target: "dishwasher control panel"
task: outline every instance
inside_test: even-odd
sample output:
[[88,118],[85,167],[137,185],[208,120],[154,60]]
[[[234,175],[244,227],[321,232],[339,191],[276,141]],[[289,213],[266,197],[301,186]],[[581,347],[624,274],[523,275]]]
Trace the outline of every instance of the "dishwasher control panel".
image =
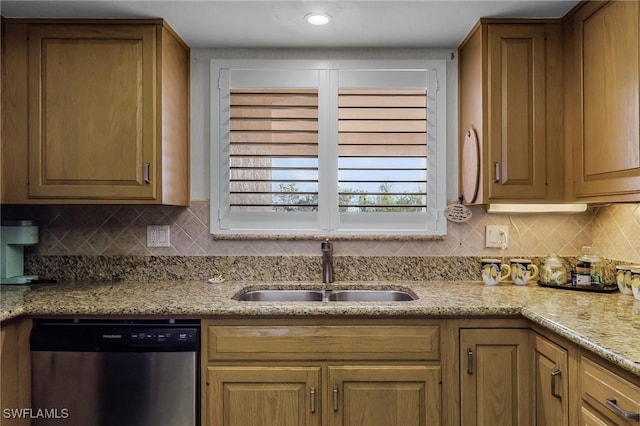
[[128,332],[126,337],[130,345],[136,346],[139,345],[162,345],[166,344],[185,345],[196,343],[198,338],[198,333],[196,329],[181,328],[175,329],[166,329],[162,328],[160,329],[132,330]]
[[30,344],[32,351],[56,350],[61,351],[77,351],[142,352],[146,351],[161,352],[174,352],[197,351],[199,347],[199,325],[173,324],[162,325],[154,324],[145,325],[128,323],[116,324],[110,323],[106,324],[82,322],[83,323],[41,323],[36,325],[32,331]]

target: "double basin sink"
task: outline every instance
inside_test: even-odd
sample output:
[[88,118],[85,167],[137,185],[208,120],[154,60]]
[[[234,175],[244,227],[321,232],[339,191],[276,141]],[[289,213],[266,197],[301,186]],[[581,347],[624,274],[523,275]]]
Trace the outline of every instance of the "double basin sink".
[[365,290],[359,289],[329,290],[303,290],[281,289],[265,289],[263,290],[250,290],[242,293],[234,298],[239,301],[268,302],[320,302],[324,301],[349,302],[387,302],[410,301],[417,299],[409,292],[402,290],[372,289]]

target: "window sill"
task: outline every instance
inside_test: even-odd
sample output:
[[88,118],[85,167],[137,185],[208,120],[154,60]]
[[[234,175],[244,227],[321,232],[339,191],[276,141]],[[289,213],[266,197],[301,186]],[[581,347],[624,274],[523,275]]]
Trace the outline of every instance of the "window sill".
[[304,240],[312,240],[323,241],[327,239],[334,241],[441,241],[445,240],[446,235],[431,235],[375,234],[277,234],[212,234],[213,240],[293,240],[297,241]]

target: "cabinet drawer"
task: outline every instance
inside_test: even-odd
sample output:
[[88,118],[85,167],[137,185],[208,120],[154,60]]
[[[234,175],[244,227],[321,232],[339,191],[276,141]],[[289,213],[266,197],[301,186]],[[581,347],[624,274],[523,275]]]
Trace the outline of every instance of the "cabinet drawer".
[[207,326],[206,345],[209,360],[236,359],[268,360],[281,359],[365,359],[369,360],[382,359],[410,359],[439,360],[439,327],[435,325],[411,325],[387,326],[365,325],[360,326],[322,325],[223,326]]
[[[640,388],[632,383],[621,377],[604,367],[582,356],[581,370],[582,398],[587,402],[609,417],[616,420],[623,419],[620,409],[628,413],[640,413]],[[617,411],[607,400],[614,401],[619,409]]]

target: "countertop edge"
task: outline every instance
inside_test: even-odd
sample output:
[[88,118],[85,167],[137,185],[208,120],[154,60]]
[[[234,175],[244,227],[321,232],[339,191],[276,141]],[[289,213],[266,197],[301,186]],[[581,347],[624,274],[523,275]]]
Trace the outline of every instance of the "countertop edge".
[[[155,316],[200,318],[296,317],[321,318],[357,317],[380,318],[406,317],[443,318],[524,318],[629,372],[640,377],[640,365],[631,359],[637,357],[637,352],[626,350],[626,336],[622,347],[617,341],[599,337],[608,330],[596,328],[594,333],[569,317],[565,320],[545,303],[555,304],[559,296],[554,291],[535,286],[522,287],[504,286],[489,287],[473,282],[456,283],[440,282],[415,284],[420,300],[399,304],[395,303],[365,304],[352,303],[341,305],[335,303],[310,305],[306,302],[282,303],[270,303],[251,305],[233,300],[233,295],[253,285],[248,282],[230,282],[223,287],[194,282],[135,283],[131,288],[124,282],[91,287],[52,287],[36,291],[27,297],[3,292],[0,296],[7,297],[0,308],[0,323],[24,317],[68,316]],[[565,296],[559,298],[573,304],[574,298],[583,299],[590,310],[603,308],[596,296]],[[463,285],[461,291],[468,291],[471,296],[460,297],[458,293],[449,293],[450,286]],[[140,297],[144,299],[152,287],[155,298],[139,303]],[[173,297],[176,288],[183,293],[181,300]],[[444,294],[454,296],[449,300],[437,299]],[[607,306],[616,301],[621,299],[606,299]],[[553,308],[562,310],[565,306],[561,303]],[[435,303],[434,300],[443,300],[447,303]],[[400,287],[407,283],[394,283]],[[366,286],[372,283],[359,283]]]

